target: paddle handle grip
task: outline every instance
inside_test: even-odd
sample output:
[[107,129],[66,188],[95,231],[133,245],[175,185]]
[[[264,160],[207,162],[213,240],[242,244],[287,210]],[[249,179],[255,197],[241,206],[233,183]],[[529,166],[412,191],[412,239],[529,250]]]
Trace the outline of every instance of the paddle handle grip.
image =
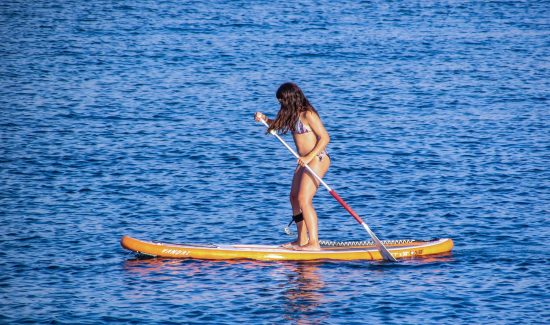
[[348,211],[348,213],[360,224],[364,224],[364,222],[354,210],[338,195],[334,189],[333,189],[328,192]]

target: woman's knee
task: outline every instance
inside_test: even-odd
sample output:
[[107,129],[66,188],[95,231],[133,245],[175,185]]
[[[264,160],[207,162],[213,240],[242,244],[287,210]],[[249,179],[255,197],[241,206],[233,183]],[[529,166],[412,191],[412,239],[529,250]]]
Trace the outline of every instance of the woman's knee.
[[301,208],[306,207],[310,207],[312,204],[312,196],[310,195],[297,194],[297,201],[299,205]]

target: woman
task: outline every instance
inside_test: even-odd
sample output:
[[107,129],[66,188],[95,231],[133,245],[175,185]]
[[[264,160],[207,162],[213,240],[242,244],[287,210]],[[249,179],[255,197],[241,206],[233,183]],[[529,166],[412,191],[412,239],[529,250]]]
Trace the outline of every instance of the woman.
[[298,165],[294,173],[290,195],[290,200],[293,212],[293,218],[297,225],[298,237],[294,242],[283,245],[283,247],[299,250],[320,250],[318,235],[318,221],[316,212],[312,205],[312,201],[319,185],[318,181],[305,168],[306,164],[322,178],[330,167],[330,157],[325,149],[330,140],[329,136],[323,125],[317,112],[307,99],[300,88],[295,83],[283,83],[277,91],[276,96],[280,104],[280,109],[275,119],[271,120],[261,112],[255,112],[255,121],[265,120],[269,124],[268,132],[273,130],[285,135],[290,129],[300,158],[297,161]]

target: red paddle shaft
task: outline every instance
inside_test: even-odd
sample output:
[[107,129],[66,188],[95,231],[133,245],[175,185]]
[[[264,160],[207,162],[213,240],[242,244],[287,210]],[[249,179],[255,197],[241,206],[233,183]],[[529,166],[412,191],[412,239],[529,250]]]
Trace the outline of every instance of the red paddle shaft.
[[364,223],[363,221],[355,211],[338,195],[335,190],[332,189],[328,192],[350,213],[350,214],[359,224],[363,224]]
[[[305,167],[329,192],[333,196],[351,215],[358,223],[362,225],[364,229],[368,232],[374,243],[384,259],[384,260],[391,261],[395,262],[396,260],[387,249],[380,241],[377,237],[372,231],[369,227],[347,203],[326,183],[306,164]],[[295,157],[299,159],[300,157],[277,133],[274,129],[270,133],[276,137]],[[269,128],[268,124],[264,119],[259,120],[267,127]]]

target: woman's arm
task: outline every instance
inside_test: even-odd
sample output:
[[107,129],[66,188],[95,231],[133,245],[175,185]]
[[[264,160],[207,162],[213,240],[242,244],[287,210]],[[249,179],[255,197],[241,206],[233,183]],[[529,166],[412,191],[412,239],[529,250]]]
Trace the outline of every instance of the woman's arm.
[[309,154],[310,158],[314,157],[324,150],[330,141],[330,137],[318,115],[313,112],[309,111],[305,113],[305,118],[310,128],[318,138],[318,140],[315,146]]

